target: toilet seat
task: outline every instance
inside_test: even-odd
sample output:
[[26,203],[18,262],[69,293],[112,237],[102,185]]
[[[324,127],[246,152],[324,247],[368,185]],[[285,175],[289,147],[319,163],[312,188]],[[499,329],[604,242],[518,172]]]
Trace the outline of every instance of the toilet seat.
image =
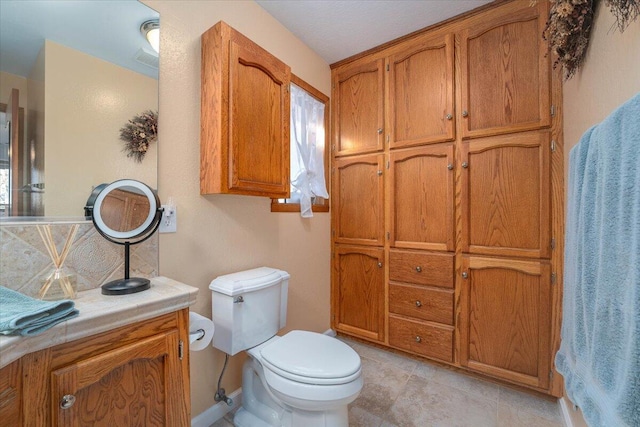
[[311,385],[334,385],[345,384],[353,381],[361,375],[361,369],[360,358],[352,348],[337,339],[322,334],[306,331],[292,331],[284,336],[269,343],[260,349],[260,359],[264,367],[272,372],[290,380]]

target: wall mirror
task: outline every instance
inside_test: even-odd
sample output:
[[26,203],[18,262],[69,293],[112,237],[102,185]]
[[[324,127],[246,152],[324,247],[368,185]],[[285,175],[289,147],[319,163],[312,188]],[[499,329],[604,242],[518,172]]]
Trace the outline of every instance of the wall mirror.
[[[158,13],[136,0],[122,0],[115,3],[110,0],[76,1],[50,0],[1,0],[0,5],[0,217],[46,217],[50,220],[59,217],[81,217],[86,197],[95,184],[129,178],[145,182],[153,188],[157,188],[157,144],[151,144],[142,162],[138,162],[123,151],[124,143],[120,138],[120,130],[132,119],[144,111],[158,111],[158,55],[141,32],[141,26],[148,21],[159,20]],[[18,111],[18,119],[10,117],[14,111]]]
[[85,212],[89,213],[96,229],[103,237],[112,242],[124,246],[124,278],[112,281],[102,286],[102,294],[109,295],[120,295],[140,292],[150,288],[150,280],[143,278],[131,278],[129,272],[130,245],[140,243],[152,236],[159,226],[162,215],[162,210],[159,198],[155,192],[145,184],[136,180],[124,179],[108,184],[102,184],[93,191],[86,203]]

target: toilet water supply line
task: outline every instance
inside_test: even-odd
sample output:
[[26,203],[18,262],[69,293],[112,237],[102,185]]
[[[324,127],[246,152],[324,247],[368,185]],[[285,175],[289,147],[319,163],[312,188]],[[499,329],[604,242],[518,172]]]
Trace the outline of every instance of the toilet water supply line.
[[227,396],[226,396],[224,388],[221,388],[221,381],[225,371],[229,357],[229,355],[225,353],[225,359],[221,374],[220,375],[217,386],[217,390],[214,396],[214,400],[217,402],[223,401],[229,406],[233,406],[233,400]]

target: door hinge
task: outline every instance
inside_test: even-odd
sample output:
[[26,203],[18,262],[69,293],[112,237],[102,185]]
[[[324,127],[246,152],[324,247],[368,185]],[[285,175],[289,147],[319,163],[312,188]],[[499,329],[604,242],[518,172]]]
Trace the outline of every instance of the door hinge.
[[390,69],[389,64],[386,64],[386,71],[389,71]]
[[552,381],[553,381],[554,374],[552,370],[549,373],[549,380]]
[[556,244],[555,238],[552,238],[550,244],[552,250],[555,250]]
[[335,229],[332,229],[332,236],[335,237]]
[[551,117],[554,117],[555,115],[555,105],[551,105],[550,111],[551,115]]
[[386,232],[387,241],[388,240],[390,240],[390,232]]
[[551,273],[551,284],[554,285],[556,284],[556,280],[557,276],[555,272]]
[[556,151],[556,142],[555,140],[551,140],[551,151],[554,152]]
[[390,169],[390,162],[391,161],[387,160],[386,168],[389,169]]
[[386,138],[387,143],[391,142],[390,141],[390,137],[391,136],[387,135]]
[[184,350],[184,344],[182,340],[179,340],[178,347],[178,354],[179,360],[183,360]]

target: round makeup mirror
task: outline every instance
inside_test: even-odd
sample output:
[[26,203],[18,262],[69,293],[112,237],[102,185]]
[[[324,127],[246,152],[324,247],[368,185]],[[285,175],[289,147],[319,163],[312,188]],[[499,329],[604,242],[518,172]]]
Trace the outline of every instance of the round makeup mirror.
[[162,208],[157,194],[145,184],[135,180],[126,179],[116,181],[110,184],[101,184],[95,188],[87,201],[85,208],[85,215],[90,216],[98,232],[105,238],[114,243],[124,245],[125,253],[124,278],[107,283],[102,286],[102,295],[120,295],[140,292],[150,288],[150,280],[143,278],[130,278],[129,273],[130,245],[140,243],[152,236],[159,226],[162,215]]

